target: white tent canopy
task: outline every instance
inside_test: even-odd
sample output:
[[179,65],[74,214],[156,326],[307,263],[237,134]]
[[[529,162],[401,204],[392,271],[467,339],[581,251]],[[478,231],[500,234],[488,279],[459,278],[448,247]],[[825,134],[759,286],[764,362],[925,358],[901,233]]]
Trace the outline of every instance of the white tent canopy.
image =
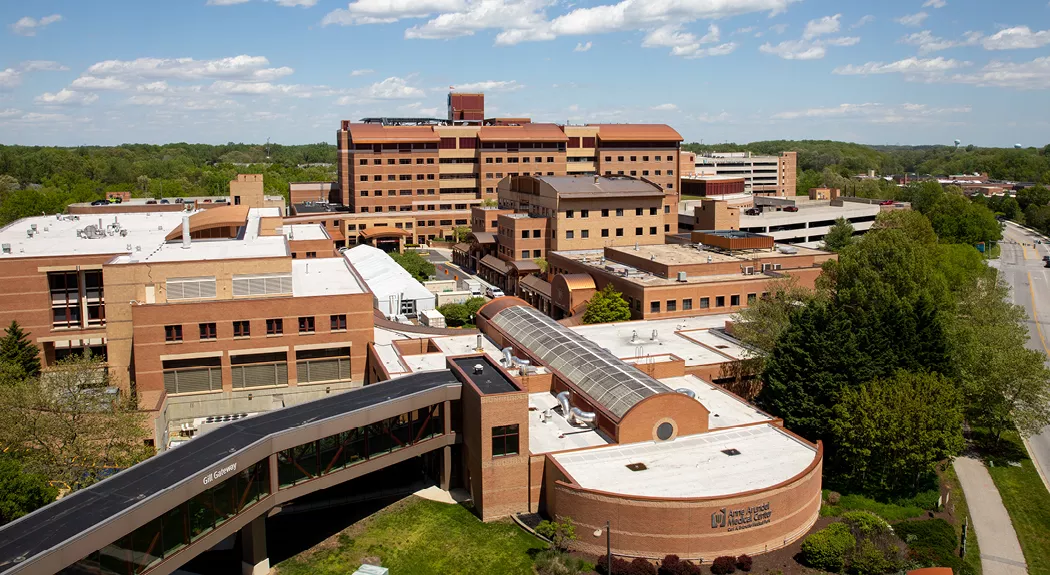
[[423,311],[435,308],[435,295],[414,278],[386,253],[379,249],[368,245],[359,245],[346,251],[342,254],[362,278],[374,296],[374,307],[382,312],[384,316],[390,318],[401,314],[408,315],[415,315]]

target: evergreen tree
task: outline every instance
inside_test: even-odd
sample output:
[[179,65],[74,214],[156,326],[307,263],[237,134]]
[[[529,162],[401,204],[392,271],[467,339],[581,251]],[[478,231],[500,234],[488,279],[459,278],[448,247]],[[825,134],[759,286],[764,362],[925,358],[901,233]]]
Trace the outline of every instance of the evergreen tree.
[[5,336],[0,339],[0,360],[18,368],[27,376],[33,377],[40,374],[41,368],[38,348],[27,338],[28,334],[22,330],[16,321],[12,321],[10,325],[5,331]]
[[611,284],[607,284],[604,288],[594,294],[582,319],[585,324],[604,323],[630,320],[631,312],[628,304],[623,298],[621,293],[615,290]]
[[834,252],[839,252],[852,244],[855,230],[853,226],[843,217],[836,219],[834,224],[824,238],[823,249]]

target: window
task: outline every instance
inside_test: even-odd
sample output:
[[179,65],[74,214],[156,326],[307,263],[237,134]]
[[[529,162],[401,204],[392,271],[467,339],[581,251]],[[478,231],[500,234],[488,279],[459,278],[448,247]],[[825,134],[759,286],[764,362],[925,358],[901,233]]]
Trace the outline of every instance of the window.
[[665,224],[664,227],[664,232],[669,233],[670,231],[670,226],[669,224]]
[[532,230],[532,237],[535,238],[540,238],[541,236],[541,230],[537,229],[536,230]]
[[521,237],[522,239],[526,239],[529,238],[529,231],[527,230],[522,230],[521,233]]
[[572,230],[567,230],[565,236],[566,234],[566,239],[574,239],[574,231]]
[[640,236],[644,234],[644,228],[640,227],[636,227],[635,231],[635,235]]
[[499,164],[503,163],[503,159],[502,157],[498,157],[496,158],[495,159],[495,163]]
[[536,250],[533,250],[533,256],[534,258],[538,258],[542,257],[541,252],[542,251],[538,249],[534,249]]
[[757,298],[757,294],[755,293],[751,293],[747,295],[747,304],[752,306],[755,302]]
[[642,208],[636,208],[635,212],[636,214],[636,216],[642,216],[644,213],[644,209]]
[[391,165],[395,164],[395,160],[392,158],[389,159],[388,158],[386,163],[389,165]]
[[331,315],[330,318],[331,327],[331,331],[346,331],[347,327],[346,316],[345,314],[339,314],[337,315]]
[[616,209],[615,215],[618,217],[622,217],[624,215],[624,211],[621,207],[620,209]]
[[213,340],[217,339],[216,323],[199,323],[199,330],[200,340],[204,341],[209,340]]
[[380,165],[382,164],[382,160],[378,158],[377,158],[373,160],[373,164],[376,165]]
[[430,165],[434,164],[434,158],[427,158],[426,160],[426,164]]
[[496,426],[492,427],[492,456],[497,457],[517,455],[519,451],[519,427],[517,423],[512,425]]
[[664,208],[664,212],[665,214],[669,214],[670,212],[670,207],[669,205],[665,205]]
[[648,162],[649,160],[649,156],[643,156],[643,162]]
[[367,165],[368,162],[367,159],[360,159],[359,164],[360,165]]
[[[485,163],[489,163],[489,164],[493,163],[493,158],[491,157],[486,157],[485,159]],[[491,175],[488,175],[488,177],[491,177]]]
[[422,158],[417,158],[415,163],[418,165],[422,165],[424,163],[424,159]]
[[309,334],[315,332],[315,318],[312,316],[305,317],[298,317],[299,327],[299,334]]
[[609,237],[609,229],[602,229],[601,232],[601,237],[605,238]]
[[623,228],[616,228],[615,233],[616,237],[623,237],[624,233]]
[[670,155],[666,157],[667,161],[673,161],[673,156],[670,156]]
[[703,309],[708,309],[710,306],[710,300],[708,297],[704,297],[700,299],[700,308]]
[[637,157],[635,156],[630,156],[630,160],[631,162],[635,162],[637,161]]
[[373,181],[380,181],[382,180],[382,176],[380,175],[374,175],[373,177]]
[[543,159],[542,157],[534,157],[535,163],[542,163]]
[[585,210],[581,210],[581,218],[588,218],[589,216],[589,210],[583,209]]
[[169,325],[165,327],[165,342],[179,342],[183,341],[183,334],[181,325]]
[[654,173],[655,176],[659,176],[662,175],[662,171],[660,170],[655,170]]
[[250,337],[250,321],[233,321],[234,338],[243,337]]
[[612,161],[612,157],[610,156],[605,156],[604,160],[607,162],[608,162]]
[[656,235],[657,233],[657,228],[656,226],[652,226],[649,231],[650,235]]
[[306,258],[316,258],[316,252],[306,252]]
[[630,176],[632,176],[632,177],[637,175],[637,171],[635,170],[630,170]]
[[411,165],[411,158],[403,158],[399,159],[399,164],[402,165]]
[[674,175],[674,174],[673,170],[667,170],[667,175],[670,176]]
[[623,162],[624,160],[624,156],[618,156],[617,159],[618,162]]
[[368,176],[366,175],[361,175],[359,178],[359,180],[363,182],[367,182],[368,180]]
[[661,310],[661,305],[659,301],[653,301],[651,302],[650,303],[650,313],[659,313]]
[[589,230],[585,229],[581,231],[581,238],[585,239],[589,238]]
[[725,297],[723,296],[716,296],[715,301],[715,307],[725,307]]
[[608,217],[609,215],[609,210],[607,209],[602,209],[601,212],[601,216],[604,217]]
[[649,170],[643,170],[642,172],[642,176],[649,176]]
[[657,215],[658,213],[658,209],[654,207],[655,208],[650,208],[650,215]]
[[51,272],[47,274],[48,278],[52,305],[53,327],[79,327],[81,322],[79,291],[79,281],[77,271],[69,272]]
[[739,306],[740,304],[740,296],[738,295],[732,295],[730,298],[730,305],[733,306]]
[[574,210],[566,210],[565,215],[566,213],[566,218],[574,218]]
[[683,306],[683,310],[686,311],[692,310],[692,299],[690,298],[684,298],[682,301]]
[[667,183],[666,186],[667,189],[671,189],[673,188],[673,184],[671,183]]
[[668,312],[672,312],[677,311],[677,300],[667,300],[666,303],[666,311]]
[[529,250],[522,250],[521,253],[522,255],[520,256],[524,259],[527,259],[529,256]]
[[369,195],[369,191],[367,190],[364,190],[360,191],[360,196],[362,197],[366,197]]
[[266,333],[269,337],[269,335],[279,335],[283,334],[283,319],[279,318],[275,318],[273,319],[266,319]]

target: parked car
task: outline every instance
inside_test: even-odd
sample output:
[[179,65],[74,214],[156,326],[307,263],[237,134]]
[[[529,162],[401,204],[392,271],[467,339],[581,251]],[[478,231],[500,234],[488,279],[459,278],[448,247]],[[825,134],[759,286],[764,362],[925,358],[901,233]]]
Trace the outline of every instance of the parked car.
[[884,200],[879,203],[879,205],[893,205],[896,203],[892,200]]
[[1044,255],[1042,258],[1043,261],[1046,262],[1050,261],[1050,255]]
[[760,208],[752,208],[745,211],[745,215],[752,216],[756,216],[761,215],[762,211]]
[[158,203],[163,204],[168,204],[170,203],[169,200],[165,199],[162,199],[158,201],[160,202]]
[[176,204],[180,204],[184,203],[184,199],[182,198],[176,198],[175,201]]
[[1049,268],[1050,268],[1050,260],[1048,260],[1044,262],[1044,267]]
[[101,206],[108,205],[111,203],[107,200],[97,200],[92,202],[91,203],[92,206]]
[[489,287],[486,291],[486,296],[492,299],[498,298],[500,297],[504,297],[504,293],[501,289],[494,287]]
[[113,204],[118,204],[122,203],[122,199],[119,197],[113,197],[108,199],[108,203]]
[[151,199],[144,202],[148,205],[152,205],[157,204],[157,201],[153,199]]
[[203,203],[212,203],[212,200],[210,199],[205,199],[204,198]]
[[788,212],[798,212],[799,208],[796,206],[787,206],[783,208],[783,211]]

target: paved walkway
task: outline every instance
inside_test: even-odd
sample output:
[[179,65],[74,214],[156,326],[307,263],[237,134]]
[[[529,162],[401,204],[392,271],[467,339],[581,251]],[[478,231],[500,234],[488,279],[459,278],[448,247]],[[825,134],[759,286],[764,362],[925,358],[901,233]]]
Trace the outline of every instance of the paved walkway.
[[968,457],[957,457],[953,463],[965,495],[971,519],[971,525],[976,535],[980,547],[983,572],[987,575],[1026,575],[1027,571],[1024,557],[1007,511],[988,471],[981,461]]

